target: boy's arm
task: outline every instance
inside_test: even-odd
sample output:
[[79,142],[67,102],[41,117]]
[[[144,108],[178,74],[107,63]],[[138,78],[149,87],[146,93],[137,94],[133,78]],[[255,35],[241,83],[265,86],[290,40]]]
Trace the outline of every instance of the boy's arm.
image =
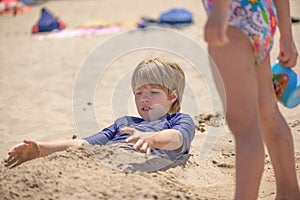
[[67,140],[55,142],[37,142],[30,140],[25,139],[23,142],[12,147],[8,153],[8,157],[4,160],[6,166],[9,167],[14,167],[21,164],[21,163],[34,159],[38,157],[46,156],[57,151],[61,151],[67,149],[68,147],[79,146],[83,144],[85,142],[82,140]]
[[183,145],[183,137],[179,130],[171,129],[167,129],[157,132],[141,132],[133,128],[128,128],[128,127],[120,130],[121,133],[127,133],[131,135],[131,136],[126,139],[126,142],[136,142],[134,146],[134,149],[138,149],[144,152],[150,153],[152,147],[153,148],[169,150],[175,150],[179,148]]
[[274,0],[274,3],[277,11],[278,25],[279,30],[280,34],[280,50],[278,58],[283,66],[292,67],[296,65],[298,54],[293,38],[291,23],[290,9],[290,5],[289,0]]
[[175,150],[181,147],[183,143],[183,137],[179,130],[172,129],[166,129],[159,132],[158,132],[152,136],[153,142],[154,142],[153,147],[154,148],[169,150]]
[[37,144],[39,148],[40,153],[39,154],[40,157],[46,156],[58,151],[62,151],[68,148],[69,147],[77,147],[81,146],[84,142],[83,140],[75,139],[76,140],[72,139],[68,140],[59,141],[51,142],[37,142]]

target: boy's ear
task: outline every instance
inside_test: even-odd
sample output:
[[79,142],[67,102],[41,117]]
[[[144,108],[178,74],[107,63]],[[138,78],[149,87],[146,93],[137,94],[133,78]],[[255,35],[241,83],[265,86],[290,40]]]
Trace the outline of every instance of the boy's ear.
[[170,99],[173,104],[177,99],[178,97],[176,90],[173,90],[170,94]]

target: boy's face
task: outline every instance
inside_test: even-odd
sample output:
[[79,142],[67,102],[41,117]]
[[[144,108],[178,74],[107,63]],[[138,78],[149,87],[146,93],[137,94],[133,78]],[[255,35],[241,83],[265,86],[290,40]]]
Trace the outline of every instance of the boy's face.
[[169,112],[170,109],[173,103],[176,101],[177,97],[176,92],[174,91],[169,94],[168,93],[167,89],[165,89],[155,84],[145,84],[134,91],[136,107],[137,107],[138,112],[143,119],[148,121],[152,121],[158,119],[162,117]]

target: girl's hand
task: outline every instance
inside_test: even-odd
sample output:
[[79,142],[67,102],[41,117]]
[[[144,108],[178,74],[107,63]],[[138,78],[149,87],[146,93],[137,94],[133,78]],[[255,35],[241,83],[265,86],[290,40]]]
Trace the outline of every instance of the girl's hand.
[[216,10],[212,9],[205,26],[204,34],[204,38],[208,45],[215,46],[220,46],[224,45],[229,41],[227,35],[227,29],[229,13],[229,9],[223,8],[225,9],[220,9]]
[[8,152],[8,156],[4,161],[6,166],[11,168],[21,164],[22,163],[26,161],[31,160],[38,157],[40,153],[38,145],[35,141],[25,139],[23,142],[12,147],[10,151]]
[[134,146],[132,147],[136,150],[139,150],[144,153],[149,154],[151,153],[151,149],[153,146],[155,141],[154,140],[152,136],[156,134],[152,132],[143,132],[139,131],[136,129],[128,127],[126,127],[121,129],[120,128],[120,132],[130,134],[131,136],[126,139],[126,142],[135,142]]
[[298,54],[294,41],[292,39],[288,39],[280,38],[280,51],[278,57],[279,61],[280,59],[280,64],[286,67],[295,67],[297,62]]

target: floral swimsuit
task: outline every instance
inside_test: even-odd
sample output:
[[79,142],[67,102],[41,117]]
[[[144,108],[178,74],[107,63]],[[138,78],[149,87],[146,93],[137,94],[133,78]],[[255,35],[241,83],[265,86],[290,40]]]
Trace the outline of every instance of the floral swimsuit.
[[[274,36],[276,28],[277,23],[276,12],[275,7],[272,0],[231,0],[230,11],[229,25],[236,27],[243,31],[248,37],[252,45],[254,52],[256,64],[259,64],[269,53],[273,45]],[[203,0],[204,7],[209,15],[212,8],[212,4],[213,0]]]

